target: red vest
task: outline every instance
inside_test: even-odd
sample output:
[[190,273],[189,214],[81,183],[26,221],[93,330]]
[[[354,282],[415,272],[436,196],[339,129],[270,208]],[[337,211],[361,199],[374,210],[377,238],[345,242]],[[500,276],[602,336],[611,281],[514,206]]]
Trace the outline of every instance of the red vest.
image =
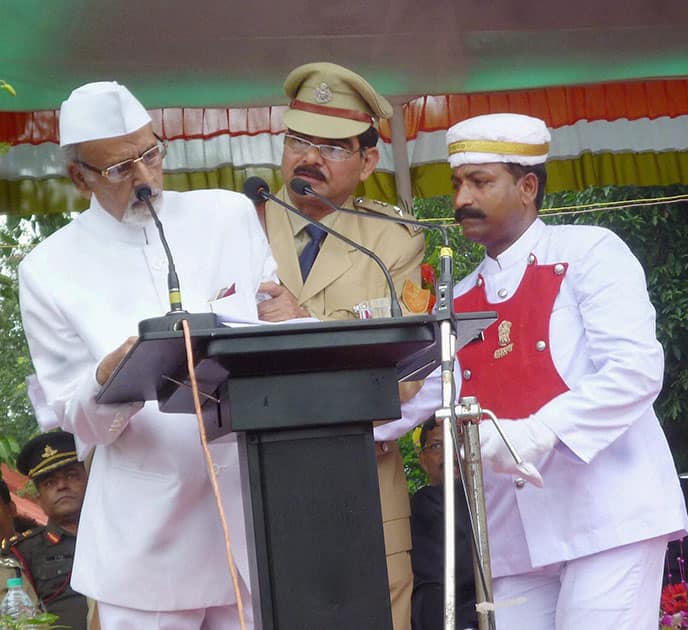
[[555,367],[550,351],[549,324],[554,302],[568,267],[567,263],[538,266],[536,257],[531,254],[524,276],[512,297],[496,305],[488,302],[485,292],[483,276],[479,276],[476,287],[454,300],[455,313],[488,310],[498,311],[498,320],[484,331],[483,338],[468,344],[457,353],[462,373],[461,396],[476,396],[481,406],[492,411],[500,418],[523,419],[535,412],[552,399],[568,389]]

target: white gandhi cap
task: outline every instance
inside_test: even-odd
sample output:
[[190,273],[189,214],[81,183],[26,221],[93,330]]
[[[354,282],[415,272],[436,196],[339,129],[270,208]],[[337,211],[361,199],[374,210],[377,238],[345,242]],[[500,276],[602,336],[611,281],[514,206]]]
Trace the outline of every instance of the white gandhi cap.
[[131,93],[127,88],[114,81],[89,83],[74,90],[62,104],[60,111],[60,146],[64,146],[89,141],[126,135],[136,131],[151,122],[151,117],[143,106]]
[[450,167],[455,168],[463,164],[479,164],[500,162],[505,163],[515,163],[528,166],[544,163],[547,159],[551,137],[546,125],[541,119],[525,115],[508,113],[498,113],[478,116],[461,121],[450,128],[447,133],[447,139]]

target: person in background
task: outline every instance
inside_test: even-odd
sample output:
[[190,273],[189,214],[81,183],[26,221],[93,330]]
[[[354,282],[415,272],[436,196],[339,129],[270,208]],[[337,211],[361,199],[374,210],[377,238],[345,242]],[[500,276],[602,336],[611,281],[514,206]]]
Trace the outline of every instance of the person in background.
[[[23,533],[38,525],[33,519],[18,515],[15,503],[12,499],[9,488],[4,480],[0,480],[0,598],[0,602],[7,591],[7,578],[22,577],[22,564],[12,555],[7,555],[3,552],[20,537],[17,532]],[[31,583],[24,579],[24,588],[31,598],[35,606],[41,606]]]
[[32,480],[38,495],[38,503],[48,517],[47,526],[39,526],[18,534],[3,542],[1,551],[4,557],[11,556],[19,563],[25,586],[35,591],[42,608],[58,617],[58,623],[76,630],[87,630],[88,603],[85,596],[73,590],[70,583],[78,525],[86,486],[86,472],[82,463],[77,460],[74,438],[70,433],[59,430],[39,435],[29,441],[22,449],[17,459],[17,469]]
[[15,533],[24,531],[38,525],[34,519],[24,515],[18,514],[16,505],[12,499],[9,488],[4,480],[0,479],[0,540],[11,538]]
[[[376,253],[388,268],[398,294],[403,297],[405,283],[420,284],[420,266],[424,250],[424,234],[414,228],[385,221],[336,212],[328,205],[312,196],[297,194],[288,186],[293,178],[302,178],[318,193],[335,205],[388,217],[405,217],[400,210],[385,203],[354,196],[356,187],[373,173],[379,159],[377,121],[391,117],[392,107],[365,79],[348,69],[332,63],[310,63],[294,69],[285,80],[285,93],[292,100],[284,117],[286,131],[281,166],[284,185],[275,195],[311,218],[321,222]],[[278,321],[300,317],[313,317],[323,320],[353,319],[364,316],[389,316],[390,293],[384,274],[370,257],[287,211],[272,200],[263,207],[265,229],[277,263],[281,284],[267,283],[260,290],[271,297],[258,306],[261,320]],[[383,525],[394,630],[410,629],[410,601],[412,586],[408,492],[399,449],[395,441],[376,442]],[[417,391],[413,384],[402,384],[402,399]],[[409,313],[408,304],[401,305]]]
[[[412,602],[412,630],[444,630],[444,467],[442,426],[432,417],[422,424],[419,439],[420,448],[419,463],[428,476],[430,484],[419,489],[411,498],[412,560],[414,583]],[[470,518],[461,482],[457,479],[455,490],[455,612],[456,628],[470,630],[477,628],[476,596],[473,565]],[[458,478],[458,466],[454,475]]]

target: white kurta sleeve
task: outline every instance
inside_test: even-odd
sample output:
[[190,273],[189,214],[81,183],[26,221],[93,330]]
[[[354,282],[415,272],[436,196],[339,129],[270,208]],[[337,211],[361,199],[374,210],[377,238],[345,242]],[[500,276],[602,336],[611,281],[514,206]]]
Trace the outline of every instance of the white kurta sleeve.
[[374,427],[374,440],[379,441],[395,440],[432,417],[442,404],[441,375],[441,368],[436,368],[425,380],[424,384],[415,396],[401,406],[402,418]]
[[[656,338],[654,309],[650,303],[642,267],[622,240],[609,231],[570,267],[565,282],[571,283],[582,323],[588,364],[584,374],[569,384],[570,390],[547,403],[534,416],[551,428],[562,442],[582,460],[588,462],[618,438],[650,409],[661,388],[663,372],[663,350]],[[552,335],[566,336],[567,330],[555,330]]]
[[261,283],[270,281],[271,282],[280,283],[277,272],[277,264],[274,258],[264,231],[260,223],[252,203],[246,197],[246,202],[250,208],[246,215],[246,232],[250,241],[250,245],[252,260],[251,268],[254,276],[256,292]]
[[62,312],[55,298],[55,287],[42,282],[39,269],[24,261],[19,268],[20,304],[24,329],[40,386],[44,391],[47,404],[52,408],[61,427],[75,435],[81,444],[80,451],[87,450],[94,445],[111,443],[123,431],[131,417],[141,408],[143,403],[132,403],[105,405],[96,404],[95,397],[100,388],[95,377],[97,362],[70,323],[69,317]]

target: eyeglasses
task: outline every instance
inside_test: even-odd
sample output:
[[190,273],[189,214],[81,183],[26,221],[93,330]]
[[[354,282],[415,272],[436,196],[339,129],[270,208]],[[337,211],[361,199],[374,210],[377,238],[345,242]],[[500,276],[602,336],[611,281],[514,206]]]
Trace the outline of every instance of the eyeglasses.
[[312,148],[317,149],[323,159],[331,161],[344,161],[350,158],[357,153],[363,155],[364,151],[362,148],[355,151],[337,145],[317,144],[313,143],[301,137],[289,134],[285,134],[285,145],[289,150],[298,155],[304,155]]
[[112,165],[104,169],[100,169],[82,161],[76,160],[76,163],[102,176],[112,183],[118,183],[130,178],[133,174],[136,163],[141,162],[147,167],[151,168],[160,165],[167,152],[167,146],[165,141],[155,134],[156,144],[142,153],[136,158],[125,160]]

